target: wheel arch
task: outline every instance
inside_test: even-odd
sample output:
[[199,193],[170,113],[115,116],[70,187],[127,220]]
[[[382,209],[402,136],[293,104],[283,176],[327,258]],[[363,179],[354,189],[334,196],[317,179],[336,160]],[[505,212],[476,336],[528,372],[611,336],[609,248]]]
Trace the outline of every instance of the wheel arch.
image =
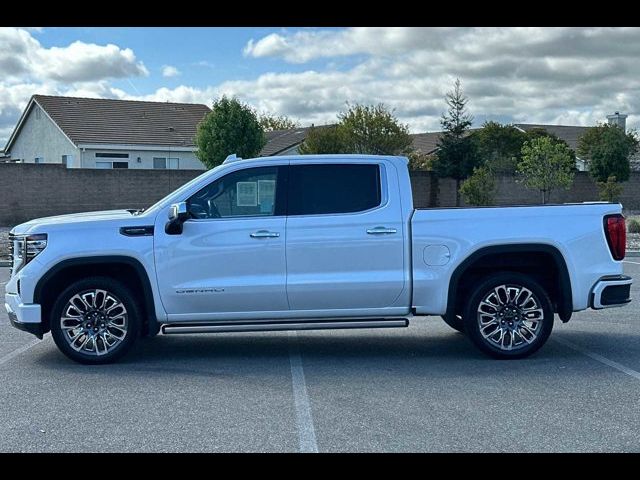
[[[565,259],[561,252],[554,245],[533,243],[498,245],[483,247],[475,251],[455,268],[449,283],[446,315],[454,315],[458,304],[458,296],[465,274],[489,259],[500,257],[507,259],[511,256],[511,258],[518,254],[528,254],[542,255],[551,259],[557,271],[557,292],[548,292],[556,301],[558,314],[563,323],[570,320],[573,309],[573,302],[571,281]],[[507,260],[505,265],[497,265],[498,268],[505,268],[520,271],[518,266],[510,266]]]
[[105,274],[122,281],[128,286],[134,289],[134,293],[140,294],[141,299],[140,306],[143,312],[143,332],[148,335],[155,335],[159,330],[159,324],[156,317],[154,297],[148,273],[140,261],[135,258],[124,255],[110,255],[104,256],[77,257],[61,261],[49,269],[37,282],[34,291],[34,303],[42,304],[43,320],[43,332],[49,331],[49,311],[55,300],[55,294],[61,292],[65,287],[57,284],[71,278],[80,278],[84,276]]

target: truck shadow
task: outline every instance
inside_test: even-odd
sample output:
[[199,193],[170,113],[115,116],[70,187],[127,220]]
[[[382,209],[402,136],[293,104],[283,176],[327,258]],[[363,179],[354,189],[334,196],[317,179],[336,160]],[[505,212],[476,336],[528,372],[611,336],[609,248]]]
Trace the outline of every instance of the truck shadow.
[[[482,354],[462,335],[454,332],[435,335],[425,332],[411,332],[380,335],[368,333],[336,332],[329,334],[300,333],[291,341],[285,331],[276,333],[158,336],[152,339],[144,339],[125,357],[115,364],[100,366],[81,366],[64,357],[53,345],[33,360],[45,368],[80,371],[107,374],[117,370],[121,373],[147,371],[182,373],[211,375],[218,365],[225,371],[267,371],[288,365],[291,350],[300,352],[305,366],[332,365],[334,369],[352,368],[359,363],[373,368],[394,365],[418,364],[423,368],[440,368],[444,365],[473,365],[504,370],[515,367],[526,368],[541,364],[554,365],[560,361],[591,360],[583,354],[553,340],[554,334],[542,349],[531,357],[523,360],[501,361],[492,359]],[[615,351],[615,345],[625,341],[625,355],[640,357],[640,338],[614,333],[562,332],[562,338],[581,345],[589,345],[589,349],[604,355]]]

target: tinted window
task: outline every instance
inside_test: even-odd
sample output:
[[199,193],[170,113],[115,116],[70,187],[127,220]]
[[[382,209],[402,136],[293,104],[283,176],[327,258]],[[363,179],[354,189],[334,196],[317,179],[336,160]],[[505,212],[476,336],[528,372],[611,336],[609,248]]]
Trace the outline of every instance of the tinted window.
[[344,213],[356,212],[370,209],[380,205],[381,199],[379,165],[355,164],[323,164],[321,165],[292,165],[289,170],[289,178],[288,215]]
[[189,210],[194,218],[217,218],[251,216],[267,216],[274,215],[276,204],[276,199],[278,171],[278,167],[257,167],[233,172],[211,183],[192,196],[189,200]]

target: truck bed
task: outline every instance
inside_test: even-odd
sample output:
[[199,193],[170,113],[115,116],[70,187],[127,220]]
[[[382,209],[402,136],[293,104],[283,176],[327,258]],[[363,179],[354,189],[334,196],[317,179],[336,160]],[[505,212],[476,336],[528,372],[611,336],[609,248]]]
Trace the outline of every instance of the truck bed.
[[[446,313],[447,290],[453,273],[462,262],[481,249],[499,243],[506,252],[509,245],[536,244],[548,245],[556,249],[564,257],[572,283],[573,307],[574,311],[585,309],[588,305],[589,288],[606,272],[611,272],[611,257],[604,234],[603,219],[604,215],[621,213],[621,204],[596,202],[575,204],[490,207],[466,207],[415,209],[411,219],[413,284],[413,304],[418,312]],[[622,273],[622,266],[620,262],[616,273]]]

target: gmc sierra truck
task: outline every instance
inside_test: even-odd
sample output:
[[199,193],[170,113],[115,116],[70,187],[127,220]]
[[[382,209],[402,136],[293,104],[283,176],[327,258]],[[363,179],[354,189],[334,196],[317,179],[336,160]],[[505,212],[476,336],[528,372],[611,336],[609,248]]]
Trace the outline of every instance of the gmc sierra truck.
[[540,349],[551,334],[555,314],[565,323],[575,311],[621,306],[629,302],[632,279],[622,274],[626,232],[620,204],[596,203],[538,206],[414,209],[406,157],[351,155],[322,155],[228,160],[186,184],[147,209],[92,212],[37,219],[16,226],[9,234],[13,249],[12,275],[6,286],[6,309],[13,325],[41,338],[48,330],[61,351],[75,361],[92,364],[112,362],[124,355],[141,335],[295,330],[406,327],[412,317],[439,315],[453,328],[465,334],[478,349],[496,358],[523,358]]

